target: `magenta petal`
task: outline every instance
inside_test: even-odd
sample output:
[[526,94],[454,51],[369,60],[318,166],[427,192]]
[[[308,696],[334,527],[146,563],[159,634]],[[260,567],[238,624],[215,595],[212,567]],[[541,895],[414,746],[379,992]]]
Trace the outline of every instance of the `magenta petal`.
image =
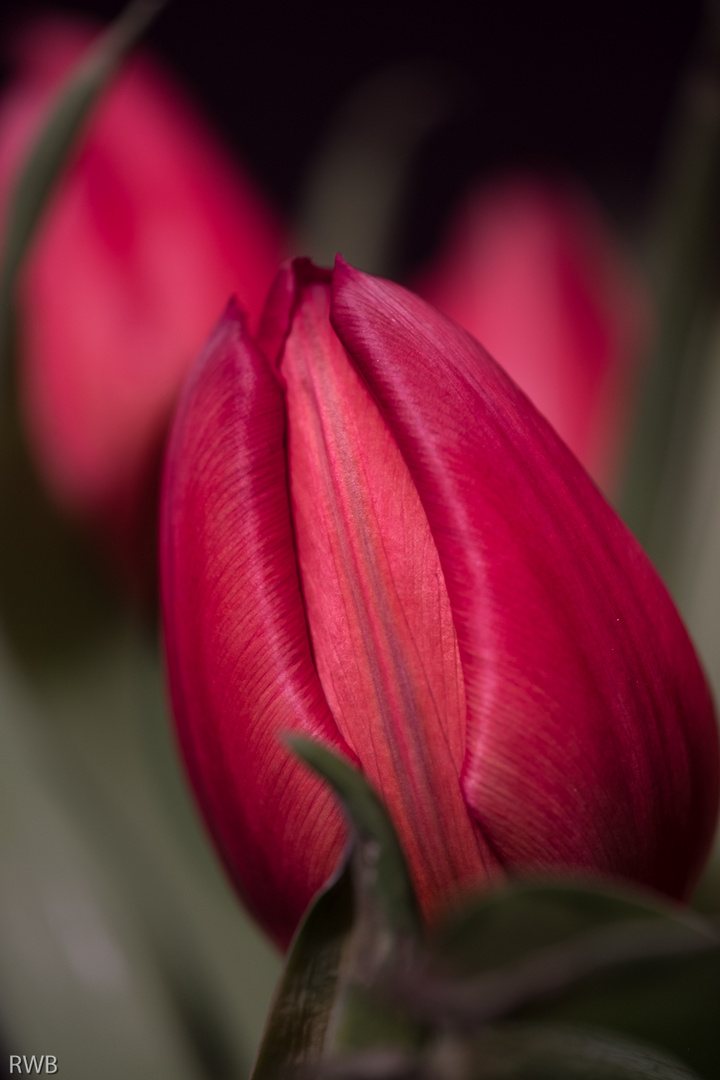
[[[297,293],[278,368],[285,387],[288,430],[287,448],[295,541],[315,665],[338,728],[391,815],[405,851],[423,909],[429,918],[451,897],[498,874],[497,863],[466,806],[461,784],[466,738],[465,693],[452,616],[435,546],[410,473],[383,419],[330,325],[330,284],[301,264],[297,269]],[[276,300],[286,293],[281,278]]]
[[718,806],[718,741],[710,694],[679,616],[647,558],[562,442],[514,384],[469,335],[405,289],[357,272],[338,260],[333,283],[333,325],[384,416],[412,474],[438,550],[450,600],[466,685],[469,733],[463,780],[466,799],[492,848],[507,869],[563,865],[625,877],[679,897],[686,895],[697,877],[711,842]]
[[255,914],[282,945],[287,943],[311,897],[333,870],[343,844],[344,826],[332,794],[289,755],[277,735],[291,729],[319,739],[355,759],[337,732],[313,666],[294,553],[283,441],[285,420],[282,393],[272,370],[248,337],[238,308],[231,307],[216,331],[183,393],[168,452],[163,495],[161,550],[164,623],[170,688],[182,746],[199,800],[237,886]]
[[315,283],[329,285],[332,279],[332,272],[316,266],[307,258],[288,259],[281,267],[274,280],[269,292],[262,315],[256,337],[258,347],[276,372],[278,369],[284,344],[291,329],[293,313],[300,300],[303,286]]

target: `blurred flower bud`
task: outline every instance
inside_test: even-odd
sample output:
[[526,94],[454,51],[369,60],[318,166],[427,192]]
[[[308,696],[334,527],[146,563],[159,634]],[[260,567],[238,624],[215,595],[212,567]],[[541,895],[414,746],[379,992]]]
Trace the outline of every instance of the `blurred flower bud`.
[[[153,577],[158,469],[165,432],[181,380],[231,293],[237,293],[250,312],[258,314],[281,255],[281,233],[268,208],[245,176],[230,161],[177,89],[146,59],[131,61],[99,103],[77,154],[54,195],[20,282],[20,395],[31,447],[44,480],[62,507],[93,524],[137,589],[144,593]],[[52,20],[31,25],[15,42],[16,76],[0,105],[0,214],[6,206],[11,185],[63,79],[77,61],[93,35],[76,23]]]
[[639,369],[651,335],[650,296],[638,272],[589,196],[572,186],[518,177],[476,190],[465,201],[452,221],[442,254],[414,284],[419,293],[476,337],[528,395],[609,497],[616,490],[630,404]]

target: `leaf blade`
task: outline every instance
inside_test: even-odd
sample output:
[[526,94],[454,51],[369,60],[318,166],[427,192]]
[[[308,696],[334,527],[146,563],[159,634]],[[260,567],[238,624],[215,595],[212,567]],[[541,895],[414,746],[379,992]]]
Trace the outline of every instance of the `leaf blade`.
[[287,737],[288,746],[307,764],[330,784],[341,800],[357,835],[365,885],[374,895],[392,932],[420,935],[421,929],[418,903],[403,852],[391,821],[378,797],[359,773],[336,755],[312,740],[293,735]]
[[318,896],[308,912],[292,943],[285,968],[271,1010],[252,1074],[252,1080],[272,1080],[294,1067],[316,1062],[322,1054],[335,1000],[343,956],[353,924],[353,902],[350,864],[347,858],[339,873]]

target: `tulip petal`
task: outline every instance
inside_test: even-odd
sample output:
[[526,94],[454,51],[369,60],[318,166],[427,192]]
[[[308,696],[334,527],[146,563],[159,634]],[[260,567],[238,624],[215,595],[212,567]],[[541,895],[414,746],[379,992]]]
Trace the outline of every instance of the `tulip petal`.
[[174,425],[164,480],[161,550],[164,620],[169,681],[181,743],[198,797],[237,886],[250,908],[281,944],[286,945],[307,905],[335,867],[343,845],[344,827],[333,794],[291,756],[277,736],[290,729],[315,738],[355,761],[332,719],[313,665],[295,559],[283,444],[285,420],[282,393],[273,371],[248,338],[240,311],[233,306],[220,324],[185,389]]
[[312,270],[300,263],[298,296],[278,369],[286,385],[290,490],[302,587],[317,670],[338,728],[391,813],[411,866],[418,895],[427,915],[443,899],[471,883],[487,880],[498,865],[465,807],[460,781],[465,749],[465,696],[452,618],[435,545],[409,472],[383,420],[329,324],[330,286],[324,280],[307,280]]
[[643,552],[561,441],[517,387],[470,336],[405,289],[355,271],[339,260],[333,278],[332,324],[378,406],[410,470],[437,546],[454,620],[467,693],[467,752],[463,773],[464,795],[493,850],[508,869],[561,865],[629,878],[678,897],[686,895],[700,870],[712,838],[718,806],[718,743],[712,703],[691,644],[667,593]]

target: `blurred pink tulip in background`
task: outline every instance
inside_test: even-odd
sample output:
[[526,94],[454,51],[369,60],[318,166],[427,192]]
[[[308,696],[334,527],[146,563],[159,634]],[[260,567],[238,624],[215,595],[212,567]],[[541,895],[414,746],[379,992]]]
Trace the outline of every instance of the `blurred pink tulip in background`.
[[615,494],[633,392],[652,330],[650,295],[638,271],[590,196],[572,185],[517,176],[475,189],[466,199],[451,222],[442,252],[413,285],[420,294],[476,337],[528,395],[608,496]]
[[[158,468],[164,436],[180,383],[232,292],[257,317],[282,253],[282,233],[267,204],[202,124],[190,103],[155,66],[143,58],[130,62],[102,100],[66,176],[54,197],[21,279],[19,294],[19,385],[29,442],[41,475],[58,502],[75,516],[91,522],[137,589],[143,591],[154,572],[154,541]],[[62,81],[93,37],[86,28],[70,21],[50,20],[31,25],[14,40],[15,78],[0,106],[0,214],[5,211],[12,182]]]

